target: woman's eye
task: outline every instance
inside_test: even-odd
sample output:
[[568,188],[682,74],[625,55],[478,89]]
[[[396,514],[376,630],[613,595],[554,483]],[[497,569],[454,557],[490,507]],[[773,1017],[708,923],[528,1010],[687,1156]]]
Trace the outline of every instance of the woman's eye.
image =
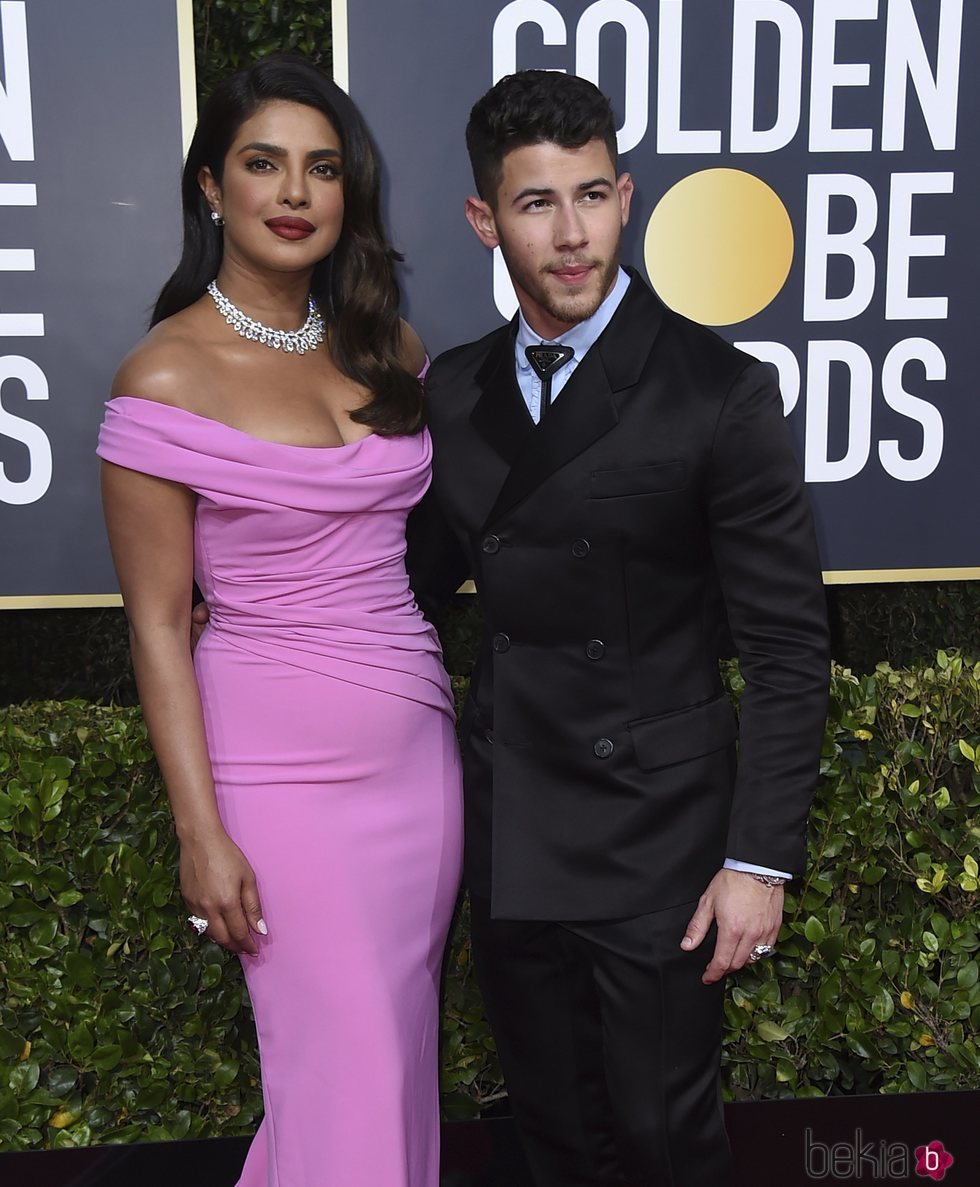
[[271,162],[263,158],[257,158],[247,162],[246,167],[249,171],[260,172],[267,171],[273,167]]

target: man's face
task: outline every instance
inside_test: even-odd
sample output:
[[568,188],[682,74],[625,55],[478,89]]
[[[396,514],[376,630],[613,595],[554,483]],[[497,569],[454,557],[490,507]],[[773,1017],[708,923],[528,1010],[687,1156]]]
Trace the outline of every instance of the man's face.
[[614,284],[618,266],[622,231],[627,221],[633,186],[628,173],[616,178],[614,166],[603,140],[595,139],[576,149],[565,149],[547,141],[515,149],[506,155],[495,208],[478,198],[467,198],[466,214],[477,235],[487,247],[500,247],[527,322],[543,339],[556,339],[573,325],[591,316]]

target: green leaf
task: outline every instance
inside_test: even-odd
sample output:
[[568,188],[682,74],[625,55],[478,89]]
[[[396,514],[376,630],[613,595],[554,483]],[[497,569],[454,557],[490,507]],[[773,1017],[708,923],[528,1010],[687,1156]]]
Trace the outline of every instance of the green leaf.
[[980,976],[980,967],[976,960],[971,960],[962,966],[957,973],[957,985],[962,989],[969,989],[976,985]]
[[24,1047],[24,1039],[19,1035],[0,1027],[0,1059],[11,1060],[19,1057]]
[[237,1060],[230,1058],[226,1058],[221,1061],[214,1073],[214,1077],[215,1083],[222,1087],[226,1087],[232,1084],[238,1077],[240,1066]]
[[74,1059],[80,1062],[85,1062],[91,1054],[94,1048],[94,1041],[91,1027],[85,1023],[81,1023],[72,1027],[69,1031],[67,1041],[69,1052]]
[[826,931],[822,922],[814,916],[811,915],[806,921],[804,928],[804,933],[806,937],[811,943],[818,944],[826,938]]
[[778,1059],[776,1065],[776,1080],[782,1083],[795,1084],[798,1078],[797,1070],[793,1064],[787,1059]]
[[34,784],[39,783],[43,776],[43,765],[35,760],[25,756],[20,759],[18,764],[18,768],[21,775],[26,782],[30,784]]
[[837,934],[828,936],[827,939],[819,944],[819,951],[824,958],[829,964],[833,964],[840,960],[844,950],[844,939],[842,935]]
[[69,952],[64,959],[65,970],[72,982],[79,987],[89,987],[95,984],[96,976],[95,967],[91,953],[87,951]]
[[118,1044],[112,1043],[96,1047],[91,1057],[91,1063],[98,1071],[110,1071],[118,1065],[122,1057],[122,1047]]
[[964,739],[958,739],[958,746],[961,754],[971,762],[976,760],[976,749]]
[[71,775],[75,763],[65,755],[52,755],[45,760],[44,765],[44,772],[57,779],[68,779]]
[[78,1081],[78,1073],[75,1068],[68,1066],[60,1066],[52,1069],[47,1075],[46,1079],[48,1089],[54,1094],[61,1097],[66,1096]]
[[22,1098],[35,1088],[40,1078],[40,1068],[38,1062],[33,1060],[16,1063],[10,1070],[7,1079],[7,1087],[16,1095]]
[[873,999],[871,1008],[873,1016],[880,1022],[886,1022],[891,1018],[894,1013],[894,1002],[890,993],[885,988],[879,988]]
[[766,1042],[776,1042],[784,1040],[789,1037],[789,1032],[778,1024],[770,1020],[764,1020],[755,1027],[756,1034]]

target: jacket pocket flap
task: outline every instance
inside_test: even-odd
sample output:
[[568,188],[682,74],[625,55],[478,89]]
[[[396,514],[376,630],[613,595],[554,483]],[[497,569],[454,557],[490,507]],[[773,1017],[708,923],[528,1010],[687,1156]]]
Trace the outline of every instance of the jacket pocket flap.
[[687,481],[687,463],[680,460],[639,467],[591,472],[589,497],[595,499],[620,497],[670,491],[684,488]]
[[737,735],[736,720],[727,695],[722,694],[714,699],[688,708],[628,723],[638,763],[642,770],[653,770],[701,756],[726,747],[734,741]]

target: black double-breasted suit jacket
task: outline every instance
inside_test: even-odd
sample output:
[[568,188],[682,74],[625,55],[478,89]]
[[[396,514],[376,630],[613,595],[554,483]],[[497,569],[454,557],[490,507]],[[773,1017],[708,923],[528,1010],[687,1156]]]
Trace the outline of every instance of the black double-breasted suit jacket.
[[[727,857],[795,873],[804,866],[806,817],[816,780],[829,681],[825,603],[810,513],[775,382],[766,367],[671,311],[633,274],[628,292],[602,335],[579,364],[539,427],[532,422],[515,379],[515,323],[438,357],[427,377],[428,415],[434,450],[432,486],[410,523],[409,565],[421,605],[474,576],[486,626],[461,725],[464,770],[466,878],[471,890],[491,899],[493,915],[511,919],[592,920],[633,916],[696,899]],[[745,680],[738,725],[719,676],[718,653],[730,629]]]

